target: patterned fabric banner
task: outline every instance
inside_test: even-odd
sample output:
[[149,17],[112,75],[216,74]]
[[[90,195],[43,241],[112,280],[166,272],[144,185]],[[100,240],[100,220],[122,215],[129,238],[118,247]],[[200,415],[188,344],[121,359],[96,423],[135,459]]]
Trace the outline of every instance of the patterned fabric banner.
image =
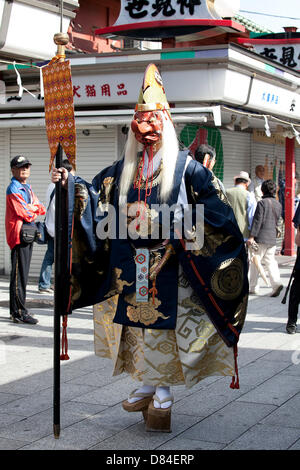
[[57,149],[60,143],[69,161],[76,170],[76,134],[73,99],[73,90],[70,64],[68,60],[64,62],[59,62],[51,63],[43,68],[44,99],[45,101],[45,117],[48,140],[51,155],[49,167],[49,172],[51,170]]
[[135,259],[136,265],[136,302],[148,302],[148,288],[149,266],[149,250],[145,248],[141,249],[136,249],[136,255]]

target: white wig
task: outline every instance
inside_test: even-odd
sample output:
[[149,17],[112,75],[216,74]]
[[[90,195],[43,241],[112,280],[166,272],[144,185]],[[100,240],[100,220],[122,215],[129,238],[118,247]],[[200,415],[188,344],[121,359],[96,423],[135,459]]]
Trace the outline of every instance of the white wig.
[[[162,158],[162,169],[160,193],[160,203],[168,202],[167,201],[172,189],[175,170],[179,148],[176,133],[173,124],[168,115],[162,112],[163,118],[162,145],[160,151]],[[137,141],[133,132],[130,127],[128,134],[128,137],[125,149],[124,167],[122,172],[120,184],[120,191],[119,204],[126,204],[127,200],[127,195],[130,187],[133,182],[137,167],[137,153],[143,150],[143,145]]]

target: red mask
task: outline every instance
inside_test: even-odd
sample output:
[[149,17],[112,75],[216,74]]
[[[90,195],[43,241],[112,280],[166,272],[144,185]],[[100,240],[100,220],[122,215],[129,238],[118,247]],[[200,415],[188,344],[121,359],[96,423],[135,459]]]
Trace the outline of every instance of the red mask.
[[163,120],[160,112],[150,111],[145,112],[143,111],[137,111],[135,114],[131,124],[131,128],[135,135],[136,140],[146,146],[152,145],[160,140],[161,138],[163,127]]

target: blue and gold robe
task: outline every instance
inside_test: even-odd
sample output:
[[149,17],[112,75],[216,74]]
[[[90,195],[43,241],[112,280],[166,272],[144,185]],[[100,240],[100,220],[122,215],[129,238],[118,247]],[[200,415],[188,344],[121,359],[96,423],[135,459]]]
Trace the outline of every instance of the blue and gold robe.
[[[150,268],[161,259],[165,249],[162,245],[162,239],[154,240],[150,236],[135,240],[129,235],[125,238],[98,238],[97,231],[107,220],[109,208],[113,207],[118,215],[119,207],[119,183],[124,160],[119,161],[96,176],[91,185],[77,177],[69,179],[70,195],[75,184],[72,278],[72,309],[94,304],[95,334],[95,353],[114,359],[114,374],[127,371],[136,379],[154,385],[185,384],[190,387],[206,376],[216,374],[233,375],[234,360],[233,349],[236,345],[244,323],[248,298],[247,259],[243,240],[231,208],[214,175],[200,164],[187,156],[187,152],[179,152],[175,172],[173,189],[168,201],[169,207],[177,203],[180,186],[184,180],[188,204],[195,210],[197,204],[204,204],[204,243],[197,250],[189,251],[185,249],[186,243],[184,236],[180,239],[171,230],[170,240],[175,252],[157,275],[155,296],[150,295],[144,302],[138,302],[136,295],[136,248],[147,247],[150,254]],[[147,208],[151,213],[151,205],[159,203],[159,176],[154,174],[151,196],[146,199],[143,186],[140,191],[140,200],[146,200]],[[128,194],[127,207],[139,200],[137,190],[132,187]],[[73,197],[68,203],[72,213]],[[117,233],[119,217],[114,228]]]

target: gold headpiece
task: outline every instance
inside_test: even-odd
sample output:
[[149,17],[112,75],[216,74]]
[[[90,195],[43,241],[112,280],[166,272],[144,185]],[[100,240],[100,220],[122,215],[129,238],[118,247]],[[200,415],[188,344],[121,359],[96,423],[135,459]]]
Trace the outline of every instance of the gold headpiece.
[[163,84],[161,76],[157,68],[154,64],[149,64],[146,69],[144,76],[142,87],[139,96],[138,101],[135,108],[135,111],[146,111],[165,110],[169,112],[170,107],[167,101]]

